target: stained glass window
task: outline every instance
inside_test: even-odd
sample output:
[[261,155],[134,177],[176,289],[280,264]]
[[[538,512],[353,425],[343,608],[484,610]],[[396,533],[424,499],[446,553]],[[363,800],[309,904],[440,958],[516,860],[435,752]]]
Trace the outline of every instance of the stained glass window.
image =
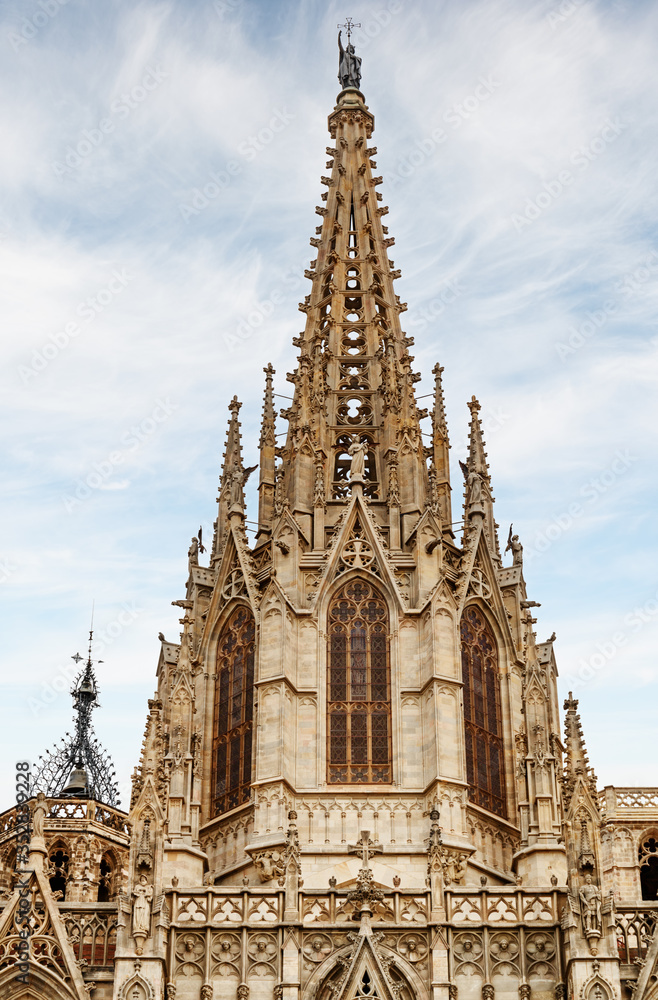
[[352,580],[337,593],[329,610],[328,641],[328,781],[334,784],[391,783],[391,712],[388,609],[384,599],[368,581]]
[[214,807],[213,814],[218,815],[250,800],[253,709],[254,656],[255,625],[253,615],[246,607],[238,607],[223,629],[219,639],[215,691],[213,741],[213,767],[212,788]]
[[493,632],[482,612],[476,606],[470,606],[465,611],[461,624],[461,647],[467,777],[471,801],[501,816],[506,817],[504,783],[502,730],[501,721],[497,647]]

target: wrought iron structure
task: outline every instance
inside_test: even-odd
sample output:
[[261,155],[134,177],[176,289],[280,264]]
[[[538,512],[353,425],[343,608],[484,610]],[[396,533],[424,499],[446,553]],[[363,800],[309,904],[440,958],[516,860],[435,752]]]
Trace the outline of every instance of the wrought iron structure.
[[[48,797],[90,798],[115,808],[119,801],[116,777],[111,759],[96,737],[92,725],[92,711],[99,706],[98,697],[99,692],[95,676],[92,656],[93,629],[89,635],[89,645],[87,661],[77,678],[71,692],[73,700],[75,727],[73,733],[66,733],[60,742],[40,756],[32,778],[33,792],[43,791]],[[77,664],[83,660],[77,652],[73,658]]]

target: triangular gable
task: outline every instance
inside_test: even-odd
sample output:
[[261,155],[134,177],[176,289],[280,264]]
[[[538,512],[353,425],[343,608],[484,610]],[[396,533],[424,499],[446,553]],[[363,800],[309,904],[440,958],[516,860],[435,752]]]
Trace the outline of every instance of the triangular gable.
[[413,538],[420,538],[423,531],[426,527],[430,528],[434,536],[438,539],[442,539],[442,530],[439,519],[435,515],[430,509],[426,509],[413,526],[404,540],[405,545],[409,545]]
[[222,609],[233,599],[238,598],[248,601],[256,618],[258,613],[259,598],[253,578],[248,552],[234,525],[231,524],[219,567],[211,600],[205,616],[204,632],[202,638],[202,645],[209,628],[213,628]]
[[497,569],[493,561],[483,530],[482,522],[479,518],[478,523],[473,530],[478,534],[469,540],[469,547],[466,565],[462,568],[464,572],[460,589],[459,616],[463,614],[466,603],[473,598],[479,598],[490,607],[503,634],[513,660],[517,658],[515,643],[497,576]]
[[373,518],[361,496],[353,494],[331,540],[328,557],[312,605],[317,606],[326,591],[339,576],[353,569],[368,574],[386,584],[397,597],[402,611],[406,610],[405,603],[396,580],[393,566]]
[[[68,938],[62,918],[42,869],[42,856],[32,854],[29,861],[34,864],[32,870],[22,875],[0,918],[0,966],[11,956],[11,960],[21,941],[19,931],[26,918],[30,928],[30,978],[34,980],[36,972],[44,982],[43,996],[48,996],[48,983],[53,995],[70,996],[80,1000],[89,1000],[83,977]],[[12,982],[12,995],[18,997],[22,991],[20,979],[21,971],[19,966],[12,964],[0,971],[0,991],[8,982]],[[34,995],[34,982],[30,989],[25,990],[27,995]],[[29,901],[29,909],[25,909],[25,901]]]
[[282,530],[285,530],[285,526],[289,527],[293,532],[301,537],[308,547],[311,543],[310,539],[292,515],[288,507],[285,507],[274,523],[271,534],[272,540],[280,537]]
[[352,960],[343,977],[339,988],[334,993],[332,1000],[354,1000],[367,997],[371,1000],[397,1000],[396,994],[391,988],[385,969],[369,935],[358,937]]

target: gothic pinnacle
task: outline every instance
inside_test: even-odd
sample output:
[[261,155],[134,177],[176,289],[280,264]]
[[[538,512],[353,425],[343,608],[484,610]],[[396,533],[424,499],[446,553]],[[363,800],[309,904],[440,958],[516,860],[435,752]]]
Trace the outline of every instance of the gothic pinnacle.
[[564,703],[565,714],[565,742],[566,754],[564,779],[567,799],[571,798],[577,778],[581,777],[592,793],[596,802],[597,782],[595,774],[589,763],[580,715],[577,711],[578,707],[578,700],[573,698],[573,694],[570,692]]
[[239,413],[242,403],[234,396],[228,406],[230,415],[220,478],[220,487],[218,499],[219,509],[213,542],[211,566],[216,566],[226,535],[231,515],[237,513],[244,517],[245,507],[243,487],[248,477],[258,466],[254,466],[245,470],[243,463]]
[[489,474],[488,470],[487,455],[484,449],[484,445],[481,422],[479,416],[479,412],[481,408],[480,404],[476,397],[472,396],[471,400],[467,404],[471,414],[471,418],[469,432],[469,452],[468,463],[469,471],[476,472],[487,479]]
[[274,502],[276,478],[275,466],[276,456],[276,416],[274,406],[273,379],[275,370],[270,362],[263,370],[266,376],[261,431],[259,444],[260,452],[259,505],[257,544],[269,538],[274,512]]
[[293,340],[299,351],[296,370],[287,376],[294,387],[293,401],[281,414],[288,422],[287,441],[281,452],[284,481],[278,484],[278,505],[287,497],[292,513],[303,517],[330,502],[349,498],[350,447],[355,443],[368,445],[362,489],[370,501],[386,502],[391,459],[399,463],[400,499],[410,522],[424,509],[429,486],[414,385],[418,378],[412,371],[408,347],[412,342],[401,330],[399,317],[404,308],[393,290],[398,275],[387,255],[391,240],[381,220],[384,213],[378,188],[383,178],[374,175],[376,148],[368,145],[375,121],[354,84],[343,89],[328,124],[334,145],[327,146],[327,175],[323,177],[322,224],[312,242],[318,253],[306,273],[312,288],[300,306],[306,317],[305,331]]
[[432,420],[432,440],[430,478],[431,490],[436,493],[436,500],[442,520],[444,529],[452,536],[451,523],[452,519],[450,493],[449,451],[450,447],[445,411],[442,383],[443,368],[437,363],[432,370],[435,377],[434,406],[431,416]]

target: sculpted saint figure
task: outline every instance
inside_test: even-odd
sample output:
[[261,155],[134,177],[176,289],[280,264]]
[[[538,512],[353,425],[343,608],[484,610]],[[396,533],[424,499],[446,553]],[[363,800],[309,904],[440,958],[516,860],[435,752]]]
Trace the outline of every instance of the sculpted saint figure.
[[363,481],[365,468],[365,459],[368,448],[367,442],[360,442],[355,437],[348,450],[348,454],[351,456],[350,481]]
[[519,540],[519,536],[516,534],[511,537],[510,546],[513,556],[513,565],[522,565],[523,561],[523,547]]
[[475,470],[469,473],[467,482],[469,503],[470,505],[482,502],[482,480],[480,475]]
[[32,831],[33,837],[43,839],[44,835],[44,824],[48,809],[48,803],[45,794],[40,790],[36,797],[36,801],[33,807],[32,814]]
[[193,536],[188,552],[188,559],[189,565],[198,565],[199,543],[197,538]]
[[355,50],[353,45],[349,41],[346,49],[343,47],[341,37],[343,32],[339,32],[338,41],[340,55],[339,60],[339,69],[338,78],[342,88],[354,87],[359,90],[361,76],[361,58],[355,55]]
[[244,477],[244,474],[237,463],[233,467],[230,479],[230,498],[231,506],[243,506],[244,501],[242,489]]
[[601,893],[599,887],[593,883],[591,875],[587,874],[585,877],[585,884],[579,889],[579,897],[581,905],[581,913],[585,934],[592,932],[600,933],[602,924],[601,915]]
[[148,883],[146,875],[142,874],[139,882],[136,886],[133,892],[135,899],[133,910],[133,935],[139,935],[148,936],[150,932],[151,902],[153,898],[153,887]]

